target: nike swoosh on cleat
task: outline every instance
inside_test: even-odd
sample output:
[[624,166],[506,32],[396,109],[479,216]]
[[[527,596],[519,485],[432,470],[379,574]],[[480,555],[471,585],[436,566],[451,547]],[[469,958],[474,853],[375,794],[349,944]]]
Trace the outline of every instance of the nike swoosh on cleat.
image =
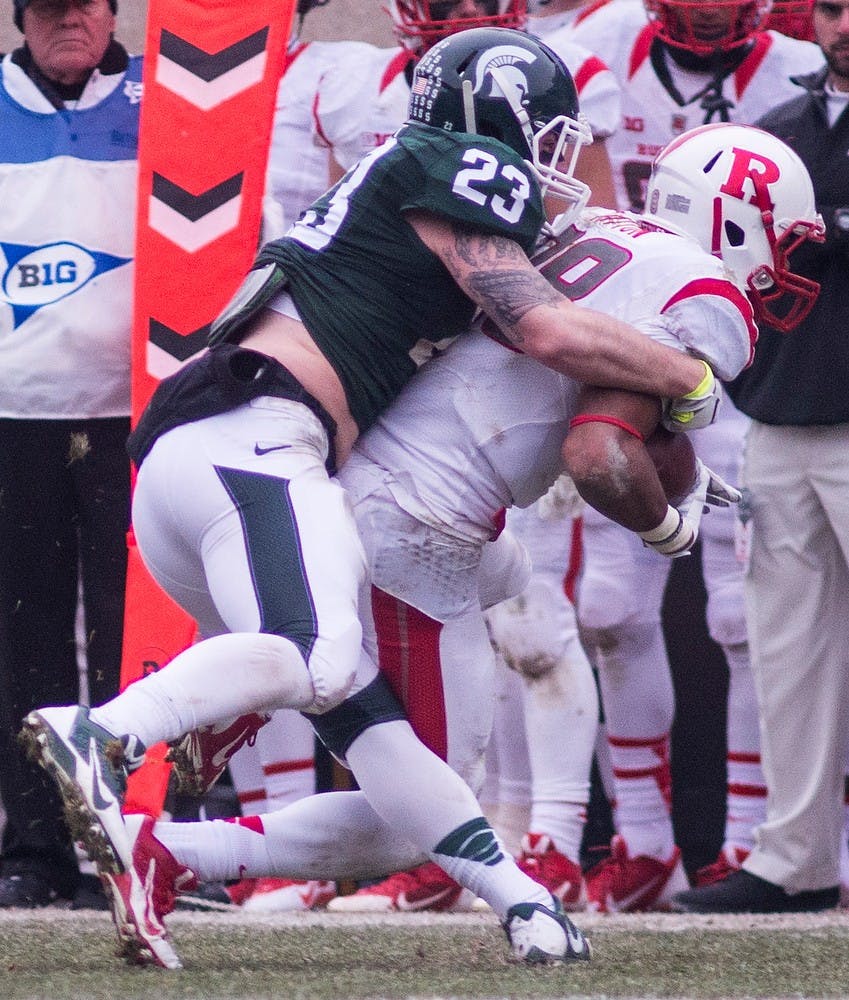
[[255,445],[254,451],[257,456],[261,456],[274,451],[292,448],[290,444],[285,444],[272,446],[263,448],[257,442]]
[[309,887],[297,891],[297,894],[300,898],[304,906],[307,910],[311,909],[315,898],[315,893],[313,889]]
[[108,809],[112,804],[109,800],[104,798],[100,790],[100,786],[102,779],[102,773],[100,767],[100,761],[97,751],[95,738],[90,738],[90,759],[92,763],[92,799],[96,810],[101,811]]
[[612,893],[608,892],[605,903],[608,913],[627,912],[631,906],[641,901],[642,898],[649,896],[654,888],[663,882],[666,876],[661,874],[655,877],[635,891],[617,900]]
[[214,769],[224,768],[232,755],[231,751],[242,739],[244,734],[244,730],[232,740],[217,750],[211,757],[211,764]]
[[396,908],[400,911],[406,912],[427,909],[440,902],[453,890],[449,889],[444,889],[436,892],[429,896],[412,901],[408,899],[407,894],[403,892],[399,894],[396,903]]
[[582,955],[586,948],[586,940],[580,932],[567,925],[566,931],[568,946],[570,951],[576,955]]

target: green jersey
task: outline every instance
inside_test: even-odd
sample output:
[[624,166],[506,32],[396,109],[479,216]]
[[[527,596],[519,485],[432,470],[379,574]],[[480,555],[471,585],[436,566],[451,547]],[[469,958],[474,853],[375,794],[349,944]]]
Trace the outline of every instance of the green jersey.
[[275,262],[286,277],[287,288],[308,330],[341,379],[353,417],[362,432],[394,398],[434,347],[466,330],[476,309],[473,302],[462,292],[444,266],[403,219],[404,211],[422,210],[477,231],[513,239],[530,254],[544,220],[540,189],[527,163],[509,147],[494,139],[418,125],[404,128],[356,164],[338,184],[318,200],[284,236],[263,247],[256,266]]

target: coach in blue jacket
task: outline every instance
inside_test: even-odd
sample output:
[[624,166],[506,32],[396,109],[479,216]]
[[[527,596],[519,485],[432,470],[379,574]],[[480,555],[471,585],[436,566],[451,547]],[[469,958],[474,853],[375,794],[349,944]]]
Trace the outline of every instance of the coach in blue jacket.
[[129,464],[124,445],[129,430],[131,311],[141,63],[114,40],[116,0],[14,0],[14,22],[24,35],[24,43],[0,62],[0,408],[0,792],[7,816],[0,854],[0,907],[43,906],[58,898],[79,906],[97,904],[96,881],[83,882],[53,783],[23,756],[14,739],[23,716],[34,706],[75,702],[81,697],[78,661],[93,705],[117,694],[120,667],[129,502]]

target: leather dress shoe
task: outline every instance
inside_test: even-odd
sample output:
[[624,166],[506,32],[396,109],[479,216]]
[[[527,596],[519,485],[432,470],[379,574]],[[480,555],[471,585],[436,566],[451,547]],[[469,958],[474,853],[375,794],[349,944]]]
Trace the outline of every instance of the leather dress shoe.
[[779,913],[819,911],[836,907],[839,901],[839,886],[790,894],[782,887],[751,873],[744,869],[738,869],[722,880],[709,885],[680,892],[674,895],[669,904],[673,912],[686,913]]
[[106,911],[110,909],[109,901],[97,876],[92,874],[82,874],[80,878],[80,884],[70,904],[70,910],[91,910]]
[[33,872],[0,876],[0,908],[37,908],[47,906],[55,899],[57,895],[46,878]]

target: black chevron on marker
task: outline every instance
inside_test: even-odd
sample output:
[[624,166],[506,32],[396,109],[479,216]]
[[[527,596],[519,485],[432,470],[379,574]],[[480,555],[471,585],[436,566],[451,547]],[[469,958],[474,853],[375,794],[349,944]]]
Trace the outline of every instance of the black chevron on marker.
[[149,341],[169,355],[182,362],[186,360],[206,347],[210,323],[188,334],[183,335],[156,320],[151,318],[149,322]]
[[242,65],[266,50],[269,28],[266,27],[216,53],[208,53],[163,28],[160,40],[160,54],[205,82],[209,82]]
[[195,222],[241,194],[244,176],[241,172],[200,194],[194,195],[158,173],[153,172],[152,196],[190,221]]

